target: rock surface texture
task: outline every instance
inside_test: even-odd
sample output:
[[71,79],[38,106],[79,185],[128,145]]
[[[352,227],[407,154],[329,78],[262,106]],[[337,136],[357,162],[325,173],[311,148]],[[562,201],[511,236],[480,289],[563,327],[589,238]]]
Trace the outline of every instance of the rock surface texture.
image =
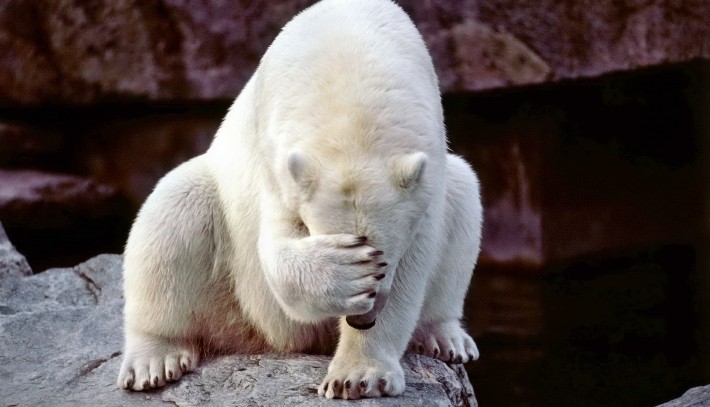
[[187,375],[179,382],[156,391],[136,393],[120,390],[115,383],[121,358],[122,336],[121,256],[117,255],[101,255],[73,268],[53,269],[31,276],[22,256],[14,250],[0,225],[0,398],[2,406],[74,406],[89,405],[114,406],[143,406],[172,404],[179,406],[313,406],[346,405],[374,406],[477,406],[472,387],[462,366],[449,366],[439,361],[416,355],[405,355],[404,363],[408,386],[401,397],[352,401],[336,401],[319,398],[316,389],[327,368],[330,357],[306,355],[237,355],[215,358],[205,362],[194,374]]
[[659,407],[705,407],[710,406],[710,385],[699,387],[690,389],[680,397],[658,406]]
[[[126,97],[161,101],[232,99],[255,69],[259,59],[282,25],[314,0],[291,0],[276,2],[266,0],[225,2],[196,0],[141,0],[83,2],[79,0],[57,0],[48,7],[39,2],[9,0],[0,3],[0,49],[4,50],[0,64],[0,104],[87,103]],[[680,2],[671,0],[649,2],[605,0],[594,2],[574,2],[503,0],[444,0],[440,1],[398,0],[421,30],[433,55],[443,90],[447,92],[470,91],[595,76],[610,72],[710,57],[710,3],[700,0]]]
[[0,223],[0,281],[5,278],[15,277],[30,276],[32,271],[25,258],[21,254],[16,251],[15,247],[11,244],[5,231]]

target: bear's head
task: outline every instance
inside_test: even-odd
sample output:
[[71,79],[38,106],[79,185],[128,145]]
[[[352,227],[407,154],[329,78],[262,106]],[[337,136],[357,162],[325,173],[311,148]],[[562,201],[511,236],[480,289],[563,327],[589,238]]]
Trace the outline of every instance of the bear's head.
[[369,154],[350,153],[332,157],[309,155],[298,149],[291,149],[287,155],[288,182],[292,185],[291,203],[309,235],[336,234],[343,233],[367,237],[368,244],[384,252],[383,260],[395,265],[409,246],[413,239],[435,192],[436,181],[428,177],[429,157],[423,152],[413,152],[393,155],[386,158]]
[[[419,226],[441,184],[436,182],[436,166],[432,172],[429,156],[423,152],[411,152],[384,157],[372,154],[351,152],[347,154],[310,156],[297,149],[292,149],[288,154],[287,162],[292,204],[305,231],[308,235],[347,234],[367,237],[367,244],[385,253],[379,258],[388,263],[388,268],[392,271],[413,241]],[[390,271],[383,281],[373,309],[365,314],[347,316],[347,324],[360,329],[367,329],[374,325],[376,317],[385,306],[395,274]]]

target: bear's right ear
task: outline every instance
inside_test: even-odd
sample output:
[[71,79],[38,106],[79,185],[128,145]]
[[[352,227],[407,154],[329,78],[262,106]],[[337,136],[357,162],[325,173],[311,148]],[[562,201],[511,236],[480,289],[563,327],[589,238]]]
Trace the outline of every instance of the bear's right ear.
[[411,190],[418,184],[421,179],[427,164],[428,158],[426,154],[422,152],[416,152],[396,159],[394,163],[394,171],[395,183],[401,188],[405,190]]
[[301,188],[302,192],[307,194],[311,192],[315,186],[316,176],[316,172],[312,162],[301,151],[294,149],[288,152],[287,164],[288,170],[290,175],[297,185]]

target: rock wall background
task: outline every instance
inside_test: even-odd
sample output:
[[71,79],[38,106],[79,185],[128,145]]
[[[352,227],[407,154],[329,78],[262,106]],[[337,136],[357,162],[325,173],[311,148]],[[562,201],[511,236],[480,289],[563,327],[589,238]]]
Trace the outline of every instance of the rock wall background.
[[[206,150],[227,107],[257,66],[260,57],[283,24],[313,0],[223,2],[198,0],[103,1],[89,2],[64,0],[48,3],[2,0],[0,10],[0,168],[66,173],[91,178],[116,192],[103,202],[126,223],[163,173],[187,159]],[[470,95],[491,95],[548,83],[563,87],[571,81],[689,62],[696,83],[680,86],[705,86],[702,61],[710,58],[710,4],[704,1],[603,1],[590,3],[546,1],[533,3],[517,0],[414,1],[402,0],[398,3],[409,13],[421,31],[433,56],[447,105],[455,105]],[[544,162],[550,158],[539,148],[547,139],[564,140],[560,122],[575,120],[569,110],[586,102],[569,91],[570,103],[547,107],[548,112],[533,112],[522,104],[506,103],[498,113],[478,107],[472,110],[448,109],[447,123],[458,151],[467,150],[486,187],[488,235],[483,248],[483,261],[538,267],[550,262],[623,245],[624,233],[609,242],[606,236],[615,230],[588,231],[582,245],[557,247],[566,241],[558,225],[543,218],[549,192],[543,192]],[[10,233],[20,235],[27,230],[50,229],[57,235],[64,231],[44,217],[15,217],[12,210],[0,208]],[[636,98],[648,98],[653,93],[635,88],[629,97],[615,95],[619,83],[606,84],[600,97],[628,110],[644,109]],[[641,232],[652,240],[663,239],[671,233],[669,225]],[[4,184],[11,196],[17,193],[13,183],[26,175],[4,172]],[[497,114],[522,116],[503,126],[491,125]],[[108,215],[104,228],[121,237],[127,227],[111,227],[115,219]],[[662,87],[658,97],[679,86],[667,84],[647,80],[643,84]],[[80,210],[74,220],[102,218],[91,209]],[[589,229],[589,222],[570,212],[567,216]],[[27,255],[40,268],[56,266]],[[98,205],[92,197],[78,207],[93,208]],[[97,239],[91,237],[75,243],[90,247]],[[497,139],[482,146],[482,132]],[[27,246],[24,235],[14,239],[20,247]],[[681,103],[690,104],[699,97],[688,95]],[[486,160],[494,156],[501,157],[490,167]],[[84,259],[66,258],[66,266]],[[10,206],[24,205],[19,197]],[[502,169],[502,162],[516,163]],[[612,214],[606,224],[616,222]]]
[[[15,0],[4,0],[0,6],[0,47],[5,51],[0,66],[0,102],[6,105],[56,103],[86,104],[124,98],[138,98],[156,101],[232,99],[254,70],[261,55],[283,24],[314,0],[265,1],[135,0],[85,2],[76,0],[59,0],[48,4]],[[430,48],[445,92],[472,91],[593,76],[605,73],[710,56],[707,19],[710,14],[710,4],[702,0],[688,1],[669,0],[641,2],[635,0],[584,2],[497,0],[448,0],[430,1],[400,0],[399,4],[414,18]]]

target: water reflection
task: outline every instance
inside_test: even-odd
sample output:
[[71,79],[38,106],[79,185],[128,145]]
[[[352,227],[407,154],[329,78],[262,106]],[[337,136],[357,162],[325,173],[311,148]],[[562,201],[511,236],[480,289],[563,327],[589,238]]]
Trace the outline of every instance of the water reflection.
[[699,293],[695,281],[698,277],[697,250],[691,246],[673,245],[638,250],[597,259],[580,260],[565,266],[549,267],[544,278],[522,277],[523,273],[506,273],[488,267],[475,275],[467,306],[468,324],[481,349],[481,359],[467,367],[481,406],[600,406],[604,405],[649,406],[677,397],[689,387],[703,384],[699,349],[700,316],[695,310]]

